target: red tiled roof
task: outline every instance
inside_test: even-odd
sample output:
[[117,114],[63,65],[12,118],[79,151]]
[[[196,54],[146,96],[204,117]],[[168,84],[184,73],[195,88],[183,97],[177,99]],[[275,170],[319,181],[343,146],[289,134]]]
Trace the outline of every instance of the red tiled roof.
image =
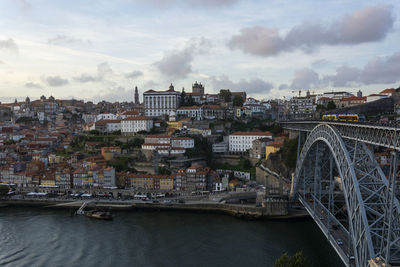
[[134,117],[128,117],[124,119],[122,119],[122,121],[126,121],[139,120],[152,120],[151,118],[144,116],[138,116]]
[[346,97],[341,99],[341,101],[366,101],[366,97],[362,97],[352,96],[350,97]]
[[230,135],[234,135],[247,136],[245,135],[254,136],[272,136],[272,133],[268,131],[264,132],[235,132]]
[[326,97],[320,97],[319,100],[332,100],[332,98]]
[[181,106],[183,107],[179,107],[178,110],[184,110],[195,109],[199,109],[202,107],[200,106]]
[[144,137],[147,138],[172,138],[169,136],[162,136],[152,135],[148,135]]
[[139,112],[135,111],[126,111],[121,114],[123,115],[139,115]]
[[105,125],[109,123],[120,123],[121,120],[100,120],[94,123],[97,125]]
[[387,89],[386,89],[380,92],[380,94],[382,94],[393,93],[397,91],[393,88],[389,88]]
[[385,96],[386,98],[386,95],[380,94],[371,94],[367,96]]

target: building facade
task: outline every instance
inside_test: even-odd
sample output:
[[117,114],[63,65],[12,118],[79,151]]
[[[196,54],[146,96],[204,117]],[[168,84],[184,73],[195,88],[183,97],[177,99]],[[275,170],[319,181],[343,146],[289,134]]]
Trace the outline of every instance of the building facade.
[[137,116],[135,117],[129,117],[122,120],[121,121],[121,133],[126,135],[127,134],[131,134],[136,133],[142,131],[150,131],[153,127],[153,121],[151,118],[143,116]]
[[272,133],[268,132],[235,132],[229,135],[229,152],[236,153],[242,153],[252,148],[253,142],[253,141],[258,139],[265,138],[272,140]]
[[180,96],[181,98],[180,92],[175,91],[172,83],[167,91],[158,91],[150,90],[146,91],[143,95],[144,101],[145,115],[152,117],[159,117],[164,115],[168,115],[172,112],[176,112],[176,111],[180,104]]

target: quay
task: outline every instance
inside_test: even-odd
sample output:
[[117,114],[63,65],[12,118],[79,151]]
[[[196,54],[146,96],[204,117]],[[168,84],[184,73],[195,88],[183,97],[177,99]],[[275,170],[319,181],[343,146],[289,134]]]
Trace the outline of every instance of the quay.
[[[222,213],[238,217],[253,219],[299,219],[310,218],[305,210],[297,210],[287,209],[287,201],[273,201],[267,203],[261,207],[255,207],[254,205],[242,204],[230,204],[207,201],[192,201],[184,203],[172,202],[162,203],[155,203],[147,201],[113,201],[102,200],[93,202],[96,207],[118,211],[133,211],[148,210],[171,211],[182,211],[199,212]],[[0,201],[0,207],[40,207],[52,209],[77,209],[86,201],[82,200],[75,201],[56,199],[9,199]]]

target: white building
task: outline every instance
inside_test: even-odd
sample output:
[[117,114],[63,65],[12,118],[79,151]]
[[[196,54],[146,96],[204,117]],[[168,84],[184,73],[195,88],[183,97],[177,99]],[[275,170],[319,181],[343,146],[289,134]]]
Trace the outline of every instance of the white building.
[[103,186],[106,187],[114,187],[116,186],[116,182],[115,169],[111,167],[104,169],[103,176],[104,174],[104,182]]
[[272,140],[272,133],[268,132],[235,132],[229,135],[229,152],[239,153],[244,152],[245,152],[251,148],[252,148],[252,142],[255,140],[263,138],[268,138]]
[[252,114],[257,113],[265,113],[266,109],[266,107],[264,105],[256,103],[248,103],[250,104],[246,104],[243,106],[249,109],[250,109]]
[[121,120],[109,120],[106,125],[107,125],[107,132],[112,132],[121,130]]
[[121,120],[99,120],[95,122],[95,130],[97,130],[102,133],[108,133],[121,130]]
[[381,99],[390,97],[388,95],[384,94],[370,94],[372,95],[368,95],[367,98],[367,103],[370,102],[371,102]]
[[82,114],[82,118],[85,122],[86,123],[91,123],[96,121],[97,117],[95,114]]
[[214,143],[212,146],[212,152],[215,153],[224,153],[228,152],[228,144],[224,142],[219,142],[221,143]]
[[110,113],[101,113],[103,114],[98,114],[96,117],[96,121],[105,120],[116,120],[117,118],[118,117],[114,114]]
[[289,105],[289,109],[290,117],[293,119],[302,119],[311,118],[315,110],[316,110],[316,106],[315,97],[305,96],[307,97],[293,97],[290,101]]
[[186,149],[189,148],[194,148],[194,139],[189,137],[173,137],[171,140],[171,146],[174,147],[182,147]]
[[140,115],[139,112],[135,111],[124,111],[124,112],[120,114],[120,118],[123,119],[130,117],[136,117]]
[[180,104],[180,92],[175,91],[173,85],[171,84],[168,91],[158,91],[150,90],[146,91],[143,95],[145,111],[145,116],[156,117],[166,115],[176,111]]
[[195,119],[196,120],[202,120],[203,118],[203,114],[202,107],[200,106],[192,106],[188,107],[184,106],[186,107],[181,107],[177,109],[176,113],[178,117],[191,118]]
[[153,127],[153,120],[150,118],[143,116],[139,116],[135,117],[129,117],[122,120],[121,121],[121,133],[124,134],[129,134],[136,133],[140,131],[150,131]]

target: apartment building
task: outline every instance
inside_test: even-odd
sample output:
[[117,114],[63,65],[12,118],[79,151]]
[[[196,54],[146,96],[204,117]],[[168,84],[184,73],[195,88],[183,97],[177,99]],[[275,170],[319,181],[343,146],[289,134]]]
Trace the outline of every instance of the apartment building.
[[251,148],[254,140],[265,138],[272,140],[272,133],[267,131],[268,132],[235,132],[229,135],[229,152],[234,153],[241,153],[245,152]]
[[121,133],[125,135],[136,133],[140,131],[150,131],[153,127],[153,121],[151,118],[144,116],[137,116],[135,117],[128,117],[124,119],[121,120]]
[[181,95],[180,92],[174,90],[174,86],[171,84],[168,90],[164,91],[149,90],[143,93],[145,113],[146,116],[155,117],[163,116],[164,115],[168,115],[172,112],[176,112],[176,111],[180,104],[180,99]]

